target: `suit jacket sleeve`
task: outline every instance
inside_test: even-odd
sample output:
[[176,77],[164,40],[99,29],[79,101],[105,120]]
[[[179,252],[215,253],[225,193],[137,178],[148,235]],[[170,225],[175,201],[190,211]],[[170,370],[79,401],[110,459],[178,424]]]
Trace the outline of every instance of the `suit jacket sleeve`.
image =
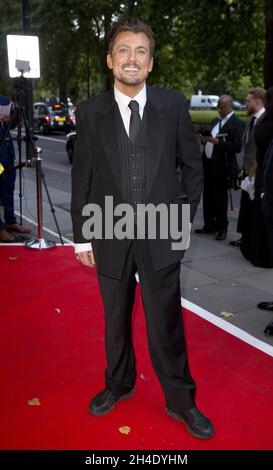
[[181,174],[181,197],[183,200],[186,196],[185,202],[190,203],[191,209],[191,222],[193,221],[201,196],[203,180],[203,171],[201,153],[197,135],[193,128],[186,101],[184,97],[180,94],[180,111],[177,135],[177,157]]
[[82,230],[83,223],[87,219],[82,214],[82,209],[88,202],[91,189],[92,179],[92,154],[90,146],[90,138],[87,129],[86,121],[84,119],[81,107],[80,105],[76,112],[76,123],[77,135],[73,154],[72,177],[72,189],[71,212],[73,229],[74,241],[76,243],[85,243],[89,241],[83,237]]
[[219,142],[217,145],[218,150],[219,150],[224,153],[225,152],[231,155],[235,154],[240,152],[242,144],[242,138],[245,126],[245,124],[241,119],[237,118],[233,121],[232,125],[231,130],[226,140],[219,140]]

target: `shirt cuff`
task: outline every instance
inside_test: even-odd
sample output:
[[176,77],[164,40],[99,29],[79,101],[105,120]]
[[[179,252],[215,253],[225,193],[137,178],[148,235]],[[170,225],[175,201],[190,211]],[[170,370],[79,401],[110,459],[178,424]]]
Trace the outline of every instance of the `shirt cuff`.
[[190,245],[190,238],[192,225],[190,222],[189,226],[190,224],[188,235],[187,244],[185,248],[186,251],[189,247]]
[[88,251],[92,251],[92,247],[91,243],[78,243],[74,244],[75,253],[85,252]]
[[[92,251],[92,247],[91,243],[78,243],[74,244],[75,253],[78,253],[88,251]],[[186,249],[188,249],[190,244],[190,234],[192,225],[190,222],[189,237],[187,241],[187,245]]]

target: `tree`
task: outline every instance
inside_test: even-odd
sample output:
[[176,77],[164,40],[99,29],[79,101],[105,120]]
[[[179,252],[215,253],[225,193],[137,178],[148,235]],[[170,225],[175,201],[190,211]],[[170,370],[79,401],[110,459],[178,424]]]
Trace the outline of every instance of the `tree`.
[[0,42],[1,46],[0,51],[0,93],[12,96],[14,95],[12,81],[9,77],[8,68],[8,58],[7,51],[6,34],[20,34],[22,31],[22,8],[20,3],[16,2],[9,3],[4,0],[0,0],[0,9],[1,13],[0,18]]
[[[254,86],[272,84],[273,64],[273,0],[208,0],[56,0],[52,2],[45,2],[41,0],[30,0],[31,16],[30,23],[32,32],[40,37],[41,79],[35,81],[35,97],[40,99],[50,95],[58,96],[64,101],[68,96],[77,101],[110,88],[113,80],[106,64],[106,58],[108,43],[108,34],[112,21],[125,16],[137,16],[151,24],[156,36],[155,62],[153,71],[149,78],[149,83],[160,86],[184,91],[189,96],[195,91],[202,89],[204,93],[220,94],[226,92],[236,95],[238,89],[243,96],[243,87]],[[0,0],[1,15],[0,22],[2,44],[5,44],[5,33],[17,33],[22,31],[22,22],[21,1],[7,4],[4,0]],[[0,84],[3,90],[11,90],[7,72],[5,47],[0,50],[0,65],[1,69]]]
[[[183,5],[183,13],[176,18],[177,26],[181,33],[181,41],[178,45],[189,70],[190,78],[197,77],[194,81],[196,92],[199,87],[206,93],[216,93],[230,92],[231,88],[236,88],[236,84],[245,76],[251,77],[251,82],[256,85],[262,83],[264,36],[263,14],[261,0],[253,0],[249,3],[242,0],[184,0]],[[177,54],[179,50],[175,49]]]

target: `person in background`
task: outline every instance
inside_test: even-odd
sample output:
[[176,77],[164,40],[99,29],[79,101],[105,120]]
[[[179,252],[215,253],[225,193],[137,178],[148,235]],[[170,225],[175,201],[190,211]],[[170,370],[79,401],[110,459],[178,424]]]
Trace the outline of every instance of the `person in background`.
[[257,165],[255,177],[255,196],[254,201],[253,224],[252,251],[251,261],[254,266],[269,268],[273,268],[273,261],[271,258],[270,252],[269,237],[267,231],[263,212],[262,211],[262,197],[263,193],[262,189],[264,166],[264,160],[273,138],[273,88],[269,88],[266,92],[264,105],[265,107],[265,112],[255,127],[255,140],[257,148],[256,158],[257,162]]
[[230,181],[230,175],[236,162],[236,154],[241,150],[242,136],[245,125],[243,121],[234,114],[233,107],[233,101],[230,95],[224,95],[219,98],[217,107],[219,115],[212,123],[210,136],[200,136],[201,140],[205,145],[203,152],[204,186],[203,193],[203,204],[204,226],[194,231],[199,234],[210,234],[216,232],[215,239],[219,241],[226,239],[228,226],[228,219],[227,215],[228,207],[228,192]]
[[[258,185],[257,195],[260,188],[260,195],[262,210],[262,216],[264,221],[268,247],[272,266],[273,266],[273,86],[267,90],[265,98],[265,113],[259,126],[255,132],[255,136],[258,148],[260,152],[258,158]],[[268,311],[273,311],[273,299],[272,301],[262,302],[258,304],[258,308]],[[273,336],[273,320],[265,327],[264,334]]]
[[[261,118],[265,110],[264,105],[265,89],[257,87],[249,91],[246,101],[246,108],[247,114],[252,117],[248,122],[243,134],[242,141],[242,148],[239,157],[242,162],[242,170],[241,179],[255,177],[257,163],[256,160],[256,146],[254,134],[255,127]],[[241,238],[235,241],[231,241],[229,245],[236,246],[240,246],[242,253],[246,259],[251,259],[252,247],[253,219],[253,215],[254,203],[251,199],[248,192],[242,189],[241,195],[240,208],[237,226],[237,232],[241,234]]]
[[[5,171],[5,169],[12,169],[14,165],[15,153],[14,147],[12,141],[7,133],[8,124],[11,119],[11,115],[0,118],[0,143],[2,143],[0,150],[0,163],[1,167],[0,176],[0,197],[4,210],[4,222],[0,217],[0,243],[11,243],[22,240],[13,234],[29,234],[32,230],[17,223],[14,211],[14,192],[16,175],[16,171]],[[10,100],[7,96],[0,95],[0,106],[6,106],[10,104]],[[9,139],[7,141],[3,141],[4,137]]]

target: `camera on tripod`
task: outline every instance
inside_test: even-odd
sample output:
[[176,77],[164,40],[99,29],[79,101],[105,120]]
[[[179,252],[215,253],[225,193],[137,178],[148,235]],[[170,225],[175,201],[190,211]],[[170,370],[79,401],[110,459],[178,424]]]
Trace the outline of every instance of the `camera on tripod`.
[[[9,76],[14,79],[14,84],[16,93],[15,106],[14,110],[11,114],[11,119],[8,119],[7,128],[3,140],[0,145],[5,145],[8,140],[12,140],[9,130],[17,125],[17,135],[16,139],[18,147],[19,164],[4,171],[13,171],[18,168],[19,170],[19,188],[20,210],[20,224],[22,224],[22,180],[21,171],[24,165],[30,166],[32,162],[36,170],[37,215],[37,224],[38,238],[26,243],[27,248],[42,249],[46,249],[56,246],[55,242],[44,240],[43,231],[42,206],[42,183],[43,183],[62,245],[63,241],[56,217],[55,212],[47,187],[44,173],[42,169],[41,149],[35,146],[35,141],[33,125],[33,111],[32,88],[31,78],[40,78],[39,48],[38,37],[34,36],[12,35],[8,35],[7,38],[9,69]],[[22,163],[22,140],[26,141],[26,161]],[[24,125],[25,135],[26,136],[22,137],[22,123]]]

